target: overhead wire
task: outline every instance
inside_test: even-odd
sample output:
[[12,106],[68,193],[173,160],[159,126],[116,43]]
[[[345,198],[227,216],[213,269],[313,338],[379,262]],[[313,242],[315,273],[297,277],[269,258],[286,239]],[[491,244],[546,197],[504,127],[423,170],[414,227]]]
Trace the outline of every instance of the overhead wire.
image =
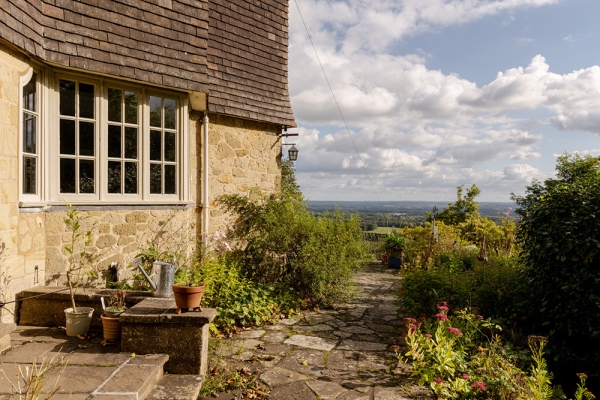
[[324,68],[317,51],[303,16],[299,6],[297,0],[294,0],[297,9],[317,59],[321,69],[331,93],[348,135],[359,159],[373,191],[380,205],[382,205],[381,201],[377,192],[374,186],[371,178],[367,170],[366,165],[359,152],[352,135],[337,99],[331,85]]

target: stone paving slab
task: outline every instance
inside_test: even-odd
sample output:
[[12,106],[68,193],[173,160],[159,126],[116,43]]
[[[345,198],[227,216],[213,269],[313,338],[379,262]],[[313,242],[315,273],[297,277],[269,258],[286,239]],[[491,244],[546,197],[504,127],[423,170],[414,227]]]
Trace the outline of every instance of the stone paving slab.
[[[260,371],[257,375],[264,390],[270,393],[269,400],[401,400],[413,398],[433,400],[434,396],[430,389],[418,386],[403,363],[399,365],[390,345],[402,343],[401,328],[405,323],[397,312],[395,293],[398,289],[400,278],[397,271],[373,264],[368,266],[355,276],[359,295],[351,301],[337,305],[334,309],[311,312],[251,331],[244,331],[229,340],[225,340],[211,352],[211,365],[220,367],[229,364]],[[228,400],[241,399],[241,392],[219,392],[218,398]],[[213,400],[209,395],[201,400]]]
[[320,337],[316,337],[303,335],[294,335],[284,341],[284,343],[301,347],[309,348],[319,350],[330,351],[336,346],[338,342],[333,340],[328,339],[324,339]]

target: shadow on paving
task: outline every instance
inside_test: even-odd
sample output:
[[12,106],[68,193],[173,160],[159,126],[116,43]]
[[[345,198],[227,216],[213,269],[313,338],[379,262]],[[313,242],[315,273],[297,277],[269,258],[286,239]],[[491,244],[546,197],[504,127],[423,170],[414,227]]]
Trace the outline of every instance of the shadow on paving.
[[[228,369],[255,378],[256,397],[242,397],[240,390],[229,393],[217,393],[219,399],[226,400],[245,398],[268,398],[272,400],[315,400],[319,399],[356,400],[435,399],[430,390],[418,386],[414,379],[409,379],[410,369],[405,365],[398,366],[394,353],[389,346],[402,342],[401,333],[404,322],[397,314],[396,298],[394,294],[399,286],[400,277],[397,270],[391,270],[380,264],[370,264],[354,277],[359,293],[352,302],[341,304],[334,310],[323,310],[319,312],[309,312],[297,317],[280,321],[276,324],[242,332],[230,339],[217,341],[211,349],[209,371]],[[209,396],[201,399],[213,399]]]

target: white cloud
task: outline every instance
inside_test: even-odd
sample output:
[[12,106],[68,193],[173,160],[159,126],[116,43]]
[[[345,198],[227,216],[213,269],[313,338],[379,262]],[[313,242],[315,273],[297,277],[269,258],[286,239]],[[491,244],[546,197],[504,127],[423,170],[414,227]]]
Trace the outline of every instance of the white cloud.
[[530,165],[526,164],[509,164],[504,169],[504,179],[509,180],[516,180],[530,182],[532,179],[540,176],[540,171],[536,168]]

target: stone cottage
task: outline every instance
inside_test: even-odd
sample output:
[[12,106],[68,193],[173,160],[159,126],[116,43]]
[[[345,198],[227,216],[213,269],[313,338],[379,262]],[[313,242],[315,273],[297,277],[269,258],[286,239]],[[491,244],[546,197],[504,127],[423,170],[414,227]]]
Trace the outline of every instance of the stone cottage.
[[[20,290],[39,285],[62,285],[66,262],[65,246],[69,235],[64,226],[65,203],[77,205],[82,212],[98,222],[91,249],[99,256],[96,263],[101,276],[113,262],[124,267],[142,247],[150,243],[164,249],[177,239],[176,230],[199,234],[224,228],[224,214],[214,205],[215,197],[224,193],[245,193],[256,187],[267,192],[280,189],[280,133],[295,124],[288,96],[288,0],[0,0],[0,301],[11,301]],[[6,307],[1,320],[11,321],[10,307]]]

